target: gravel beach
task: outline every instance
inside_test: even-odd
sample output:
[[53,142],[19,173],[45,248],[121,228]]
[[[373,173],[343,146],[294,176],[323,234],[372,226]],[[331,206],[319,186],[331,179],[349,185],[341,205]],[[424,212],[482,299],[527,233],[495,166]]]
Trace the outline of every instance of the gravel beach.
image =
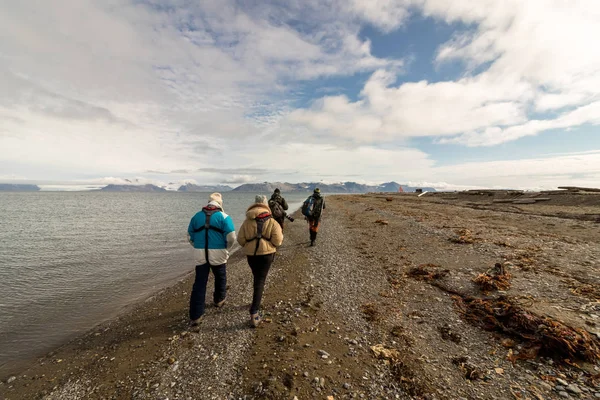
[[[28,369],[4,378],[0,386],[0,399],[409,399],[600,399],[600,195],[570,201],[565,197],[540,204],[507,205],[492,202],[487,196],[380,194],[329,196],[316,246],[309,248],[308,227],[298,214],[294,223],[286,222],[285,238],[269,274],[263,302],[264,322],[254,330],[248,323],[252,281],[245,257],[238,251],[228,261],[228,303],[221,309],[209,306],[198,332],[187,330],[187,311],[193,276],[187,277],[42,358],[33,362]],[[473,280],[481,275],[489,285],[480,287]],[[563,333],[559,340],[551,335],[554,331]],[[499,306],[511,313],[495,313]],[[492,314],[482,314],[489,303]],[[535,321],[535,327],[522,320]]]

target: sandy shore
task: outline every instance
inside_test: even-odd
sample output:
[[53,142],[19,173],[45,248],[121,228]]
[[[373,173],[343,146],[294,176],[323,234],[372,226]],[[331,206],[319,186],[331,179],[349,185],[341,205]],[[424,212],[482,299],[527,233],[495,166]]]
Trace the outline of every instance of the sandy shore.
[[[568,201],[566,197],[542,204],[510,205],[495,204],[485,196],[352,195],[330,196],[316,247],[308,247],[307,225],[300,218],[286,225],[285,239],[268,279],[264,302],[266,322],[257,329],[248,328],[248,309],[251,298],[251,275],[244,256],[236,252],[228,265],[229,300],[223,310],[209,307],[200,332],[187,331],[187,309],[192,281],[190,276],[42,358],[0,384],[0,399],[268,399],[349,398],[505,399],[600,398],[600,365],[597,358],[600,345],[600,230],[594,215],[600,216],[600,196]],[[470,307],[474,301],[496,301],[491,305],[508,304],[536,322],[536,332],[522,331],[520,325],[490,327],[479,323]],[[496,262],[503,266],[509,287],[482,292],[472,279],[492,270]],[[547,343],[556,323],[565,335],[578,334],[575,352],[567,355],[558,343]],[[508,324],[513,322],[496,315],[496,320]]]

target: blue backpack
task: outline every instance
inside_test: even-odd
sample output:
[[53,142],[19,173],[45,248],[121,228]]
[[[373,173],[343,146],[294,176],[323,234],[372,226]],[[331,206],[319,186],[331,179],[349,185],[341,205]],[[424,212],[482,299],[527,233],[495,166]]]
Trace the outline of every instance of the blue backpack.
[[304,216],[311,218],[317,218],[320,214],[320,204],[322,204],[322,201],[318,201],[316,198],[311,195],[303,203],[301,211]]

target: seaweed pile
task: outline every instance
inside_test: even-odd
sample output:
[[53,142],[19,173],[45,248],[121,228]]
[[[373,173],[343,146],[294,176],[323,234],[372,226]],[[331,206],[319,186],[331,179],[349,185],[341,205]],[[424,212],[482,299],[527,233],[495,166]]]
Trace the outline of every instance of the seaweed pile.
[[511,284],[511,274],[505,271],[505,269],[503,265],[499,263],[496,263],[492,271],[488,271],[484,273],[480,274],[475,278],[473,280],[474,283],[479,286],[480,290],[484,292],[488,292],[498,290],[506,290],[510,288]]
[[568,326],[549,317],[541,316],[526,310],[513,303],[510,299],[504,296],[492,299],[463,298],[456,295],[454,298],[457,306],[464,318],[471,323],[489,331],[498,331],[522,339],[535,352],[530,357],[535,357],[539,354],[551,357],[567,359],[580,359],[591,362],[600,361],[600,341],[583,329]]
[[[578,359],[594,363],[600,361],[600,340],[585,330],[580,328],[572,327],[552,318],[531,312],[518,305],[510,298],[503,295],[492,298],[478,298],[469,296],[447,286],[441,279],[449,274],[449,270],[443,269],[438,265],[430,264],[423,264],[409,270],[407,275],[414,279],[424,281],[443,290],[448,293],[453,294],[453,298],[460,314],[467,321],[472,324],[488,331],[494,331],[517,338],[525,343],[525,348],[517,355],[511,358],[513,361],[525,358],[530,359],[542,355],[565,361]],[[496,264],[494,273],[487,274],[480,274],[486,276],[482,287],[498,289],[510,287],[510,275],[504,270],[500,264]]]
[[481,240],[473,236],[472,232],[465,228],[457,231],[456,230],[457,237],[453,237],[449,239],[449,241],[454,243],[461,244],[472,244]]
[[[420,266],[414,267],[409,270],[407,274],[408,276],[417,280],[421,280],[431,282],[444,277],[449,274],[450,271],[447,269],[441,269],[441,266],[433,264],[421,264]],[[434,269],[432,270],[428,269]]]

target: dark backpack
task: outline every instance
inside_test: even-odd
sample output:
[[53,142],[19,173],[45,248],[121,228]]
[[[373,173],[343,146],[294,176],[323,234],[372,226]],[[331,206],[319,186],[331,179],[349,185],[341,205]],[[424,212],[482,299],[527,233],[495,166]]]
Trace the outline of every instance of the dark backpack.
[[319,218],[320,216],[322,203],[322,199],[318,197],[318,199],[311,195],[305,201],[302,206],[301,211],[304,216],[311,218]]
[[270,242],[271,238],[264,238],[262,235],[265,222],[271,218],[272,218],[271,214],[265,213],[260,213],[255,219],[255,220],[257,224],[257,235],[253,238],[250,239],[246,241],[249,241],[256,240],[256,245],[254,253],[255,256],[257,252],[260,244],[260,239],[265,240]]
[[283,218],[285,214],[283,209],[281,205],[276,200],[272,199],[268,201],[268,204],[273,218],[278,219]]

